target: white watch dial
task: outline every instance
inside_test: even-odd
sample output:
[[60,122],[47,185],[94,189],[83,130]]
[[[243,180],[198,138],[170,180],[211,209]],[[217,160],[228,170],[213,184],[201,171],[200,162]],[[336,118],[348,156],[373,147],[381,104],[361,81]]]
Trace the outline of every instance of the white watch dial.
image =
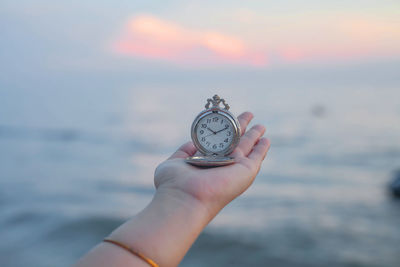
[[211,113],[201,119],[198,123],[196,131],[197,137],[199,143],[204,149],[213,153],[218,153],[225,150],[232,144],[235,132],[231,121],[224,116],[220,114],[216,113]]

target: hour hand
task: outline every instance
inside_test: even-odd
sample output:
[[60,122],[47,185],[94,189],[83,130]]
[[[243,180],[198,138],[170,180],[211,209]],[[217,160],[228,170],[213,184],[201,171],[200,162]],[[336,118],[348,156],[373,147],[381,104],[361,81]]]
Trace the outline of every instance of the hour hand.
[[217,132],[214,131],[208,127],[207,129],[210,131],[215,135]]

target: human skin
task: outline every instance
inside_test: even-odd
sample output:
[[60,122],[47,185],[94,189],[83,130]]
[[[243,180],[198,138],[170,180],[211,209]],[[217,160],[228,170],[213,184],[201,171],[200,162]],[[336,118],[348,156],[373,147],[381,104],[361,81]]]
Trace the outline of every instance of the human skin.
[[[246,128],[253,117],[252,113],[244,112],[238,118],[242,131],[242,136],[239,144],[231,155],[235,158],[235,163],[227,166],[214,168],[201,168],[190,165],[184,162],[185,158],[198,153],[192,142],[185,143],[169,158],[157,167],[154,180],[156,192],[150,204],[139,213],[111,233],[109,238],[123,243],[151,259],[161,266],[177,266],[200,233],[222,208],[245,191],[252,184],[269,149],[270,145],[269,140],[263,137],[266,128],[261,125],[256,125],[246,132]],[[113,244],[102,242],[80,259],[75,267],[112,266],[149,266],[146,262],[125,250]]]

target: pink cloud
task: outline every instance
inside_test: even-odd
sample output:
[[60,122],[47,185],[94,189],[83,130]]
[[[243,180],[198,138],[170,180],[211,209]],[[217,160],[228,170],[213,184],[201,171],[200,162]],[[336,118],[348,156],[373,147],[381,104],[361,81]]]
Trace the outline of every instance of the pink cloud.
[[139,15],[129,20],[122,34],[113,44],[113,51],[122,55],[163,60],[183,64],[197,65],[210,64],[229,64],[242,65],[263,66],[267,64],[267,60],[266,53],[256,51],[240,38],[216,31],[203,31],[190,29],[181,25],[149,15]]
[[[400,56],[399,37],[400,29],[396,23],[389,21],[381,21],[375,18],[350,15],[319,17],[296,17],[294,21],[286,21],[284,17],[266,18],[254,12],[250,13],[246,12],[240,22],[232,20],[231,25],[243,26],[241,30],[241,36],[235,36],[211,29],[195,29],[151,15],[138,15],[128,20],[121,33],[112,45],[113,52],[123,56],[160,60],[179,64],[195,66],[220,65],[263,66],[277,64],[295,64],[307,62],[323,62],[352,61],[367,58],[388,58]],[[280,25],[279,31],[272,25]],[[254,25],[264,25],[261,27],[254,27]]]

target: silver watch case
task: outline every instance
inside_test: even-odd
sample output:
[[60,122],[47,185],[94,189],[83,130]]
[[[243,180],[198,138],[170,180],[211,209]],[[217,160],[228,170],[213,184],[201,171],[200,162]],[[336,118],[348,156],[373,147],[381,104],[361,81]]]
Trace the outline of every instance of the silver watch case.
[[185,159],[186,162],[192,165],[194,165],[200,167],[216,167],[228,165],[235,163],[235,158],[227,156],[193,156]]
[[[223,158],[233,152],[240,140],[241,133],[240,124],[236,117],[230,112],[226,109],[222,109],[217,107],[213,107],[200,112],[193,122],[191,128],[191,137],[193,142],[195,146],[203,155],[208,156],[213,156],[213,162],[216,162],[215,158]],[[197,128],[199,125],[199,121],[206,116],[213,113],[217,113],[225,117],[232,123],[234,130],[232,143],[225,149],[217,153],[214,153],[204,148],[199,142],[197,136]]]

